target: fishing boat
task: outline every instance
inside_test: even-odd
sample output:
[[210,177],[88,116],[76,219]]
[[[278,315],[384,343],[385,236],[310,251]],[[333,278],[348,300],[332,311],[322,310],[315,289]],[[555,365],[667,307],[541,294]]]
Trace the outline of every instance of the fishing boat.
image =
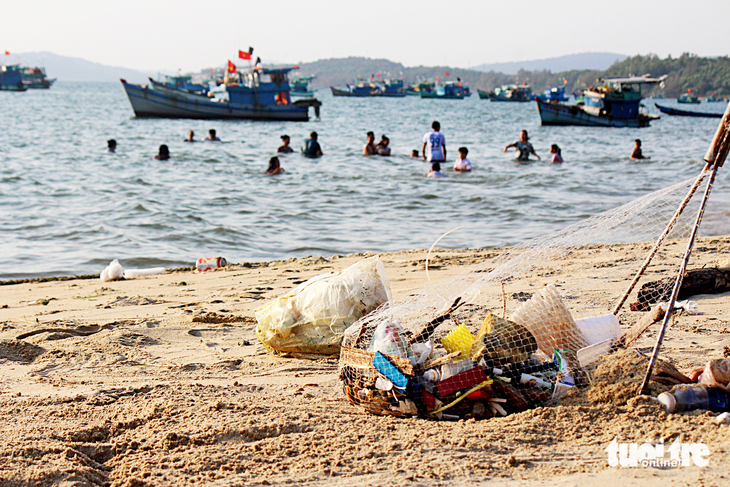
[[21,73],[23,85],[30,89],[47,89],[51,87],[56,80],[57,79],[48,79],[44,67],[22,67],[22,73]]
[[0,91],[26,91],[27,87],[22,83],[22,69],[17,65],[2,65],[0,68]]
[[562,102],[567,102],[570,95],[565,95],[565,86],[564,85],[560,86],[554,87],[553,88],[544,90],[543,94],[539,95],[536,95],[536,98],[548,103],[553,102],[557,103]]
[[407,93],[404,87],[403,80],[398,79],[396,80],[385,80],[381,83],[373,81],[357,80],[355,84],[349,84],[343,89],[338,88],[331,86],[332,96],[359,97],[405,97]]
[[617,127],[644,127],[649,125],[650,121],[660,117],[639,112],[642,98],[641,85],[659,83],[666,79],[666,75],[659,78],[651,78],[646,75],[639,77],[599,79],[600,86],[596,88],[591,87],[583,92],[584,102],[573,104],[543,102],[537,98],[537,105],[542,125],[571,125]]
[[478,89],[477,92],[480,99],[490,99],[494,94],[494,92],[490,92],[483,90]]
[[490,101],[497,102],[528,102],[534,99],[530,86],[525,83],[521,85],[512,84],[508,85],[504,85],[495,89],[492,95],[490,95]]
[[407,89],[407,95],[412,96],[419,96],[420,98],[422,92],[432,92],[435,88],[435,82],[431,81],[427,81],[425,82],[421,82],[413,84]]
[[306,98],[292,102],[287,75],[293,68],[259,69],[252,69],[250,73],[238,73],[228,78],[226,83],[218,86],[205,95],[166,86],[150,79],[150,85],[137,85],[129,83],[123,79],[121,81],[136,116],[143,117],[210,119],[236,119],[294,121],[309,121],[309,107],[313,107],[315,116],[319,117],[319,109],[321,102],[314,98]]
[[314,74],[309,76],[302,76],[294,77],[290,78],[289,82],[291,89],[290,95],[294,97],[310,97],[314,96],[314,90],[310,90],[309,85],[310,81],[315,78]]
[[682,116],[696,117],[715,118],[720,118],[724,115],[721,113],[713,113],[701,112],[686,110],[679,109],[658,104],[654,102],[654,104],[661,112],[669,115]]
[[443,99],[462,99],[471,94],[466,86],[459,81],[448,81],[444,82],[436,82],[433,91],[420,91],[420,98]]
[[678,104],[679,103],[686,104],[699,104],[700,102],[699,98],[697,96],[693,95],[690,89],[688,89],[688,92],[679,96],[677,99]]

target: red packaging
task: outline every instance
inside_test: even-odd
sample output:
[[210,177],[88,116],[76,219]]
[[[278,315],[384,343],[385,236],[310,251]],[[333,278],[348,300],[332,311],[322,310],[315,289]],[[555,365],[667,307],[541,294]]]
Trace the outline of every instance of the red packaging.
[[460,373],[439,382],[438,381],[437,388],[440,396],[443,397],[459,390],[466,389],[487,380],[485,373],[481,367],[475,367]]
[[196,266],[198,272],[202,272],[217,268],[226,267],[227,263],[226,259],[222,257],[205,257],[197,259]]

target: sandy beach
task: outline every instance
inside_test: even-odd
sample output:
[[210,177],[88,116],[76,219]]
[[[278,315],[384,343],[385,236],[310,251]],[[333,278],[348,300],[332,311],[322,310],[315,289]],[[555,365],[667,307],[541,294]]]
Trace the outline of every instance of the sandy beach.
[[[632,350],[618,352],[597,367],[590,390],[569,395],[563,404],[490,420],[445,422],[372,416],[348,403],[339,384],[337,359],[310,361],[270,356],[255,336],[254,309],[313,276],[345,268],[372,253],[310,257],[273,262],[236,264],[204,274],[185,269],[117,282],[102,282],[97,278],[25,282],[0,286],[0,448],[0,483],[4,486],[59,485],[67,486],[260,485],[576,485],[727,485],[730,437],[730,425],[716,425],[715,414],[703,411],[668,415],[656,402],[634,396],[644,372],[645,359]],[[683,373],[730,352],[730,304],[727,293],[695,296],[700,314],[675,316],[661,353]],[[609,468],[605,449],[615,437],[621,442],[668,441],[679,435],[683,442],[704,442],[711,452],[707,467],[649,468]],[[424,266],[426,249],[382,254],[394,297],[403,296],[428,284]],[[500,250],[435,250],[429,270],[432,282],[456,275],[467,265],[495,257]],[[699,239],[689,268],[728,265],[730,236]],[[590,257],[597,266],[646,248],[645,243],[594,247],[574,259]],[[647,355],[651,351],[659,325],[654,325],[633,346]],[[644,314],[625,310],[619,316],[625,330]],[[595,291],[620,297],[624,282]],[[567,269],[554,268],[550,279],[559,279]]]

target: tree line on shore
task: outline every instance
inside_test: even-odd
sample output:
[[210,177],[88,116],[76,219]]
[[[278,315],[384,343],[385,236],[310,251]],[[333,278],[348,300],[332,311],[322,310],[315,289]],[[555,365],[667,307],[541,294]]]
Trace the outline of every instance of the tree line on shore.
[[664,86],[655,85],[651,90],[645,92],[645,96],[663,93],[666,97],[676,97],[691,90],[693,94],[703,96],[730,97],[730,56],[709,58],[686,53],[676,58],[669,57],[662,59],[653,54],[633,56],[614,63],[607,70],[575,70],[553,73],[549,70],[533,71],[521,70],[514,74],[487,72],[444,66],[428,67],[423,66],[409,67],[388,60],[354,57],[322,60],[311,63],[301,64],[299,72],[303,74],[313,74],[317,76],[313,85],[318,87],[337,86],[352,82],[359,78],[394,79],[404,79],[408,84],[440,78],[443,81],[460,79],[474,91],[480,89],[488,91],[505,84],[529,84],[535,93],[551,87],[565,84],[567,91],[576,92],[595,85],[598,78],[651,74],[652,78],[667,75]]

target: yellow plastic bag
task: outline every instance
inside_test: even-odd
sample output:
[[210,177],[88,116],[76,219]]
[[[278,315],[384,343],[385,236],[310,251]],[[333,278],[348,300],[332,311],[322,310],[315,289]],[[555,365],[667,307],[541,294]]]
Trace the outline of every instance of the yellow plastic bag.
[[357,320],[388,301],[390,297],[390,289],[384,266],[377,255],[359,262],[340,272],[318,276],[303,283],[286,295],[277,298],[254,311],[257,322],[256,335],[267,350],[273,354],[313,359],[339,354],[340,346],[345,329]]
[[450,353],[458,351],[463,352],[457,357],[460,359],[464,359],[470,357],[471,347],[475,340],[475,338],[465,325],[459,325],[441,340],[443,347]]

